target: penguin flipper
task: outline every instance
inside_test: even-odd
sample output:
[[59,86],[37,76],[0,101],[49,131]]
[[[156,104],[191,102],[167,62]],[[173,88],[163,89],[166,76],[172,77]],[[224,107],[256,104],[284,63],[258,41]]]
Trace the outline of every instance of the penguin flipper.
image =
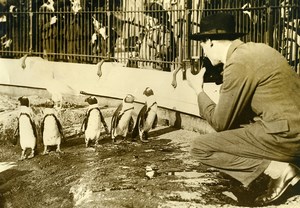
[[132,138],[136,138],[139,134],[139,128],[140,124],[144,125],[144,115],[146,111],[147,108],[146,105],[144,105],[139,112],[139,114],[138,114],[134,129],[133,128],[132,136],[131,134]]
[[121,110],[123,106],[122,102],[117,108],[114,113],[112,117],[111,124],[111,130],[110,132],[112,137],[112,135],[114,130],[117,126],[119,121],[119,115]]
[[[30,119],[33,131],[35,137],[37,140],[38,136],[37,137],[38,133],[37,135],[37,129],[36,125],[34,121]],[[37,141],[36,143],[34,148],[38,147],[37,146]]]
[[131,138],[136,138],[138,135],[138,130],[140,118],[139,115],[138,115],[134,128],[131,135]]
[[56,121],[58,128],[60,134],[63,140],[64,140],[63,128],[58,118],[54,115],[54,117]]
[[[42,121],[41,126],[41,134],[42,136],[40,137],[43,137],[44,128],[44,124],[46,116],[45,116]],[[43,139],[41,139],[42,141],[42,145],[43,143]]]
[[13,135],[13,136],[10,140],[13,145],[17,145],[17,144],[19,140],[19,120],[18,123]]
[[158,123],[158,117],[156,113],[156,115],[152,125],[152,129],[156,128]]
[[128,132],[132,132],[134,127],[134,120],[131,116],[128,126]]
[[80,131],[85,131],[87,126],[87,117],[85,117],[83,121],[81,126]]
[[100,109],[101,108],[97,108],[99,112],[100,116],[100,123],[101,121],[105,129],[106,133],[110,132],[108,131],[108,127],[104,117]]
[[31,118],[30,120],[32,127],[35,138],[37,138],[37,128],[35,123]]

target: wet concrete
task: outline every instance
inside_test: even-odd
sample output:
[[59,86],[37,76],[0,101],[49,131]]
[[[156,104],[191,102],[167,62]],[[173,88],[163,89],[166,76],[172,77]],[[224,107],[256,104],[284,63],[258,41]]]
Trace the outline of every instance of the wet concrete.
[[[67,138],[62,147],[62,154],[51,151],[49,155],[41,155],[43,148],[42,142],[38,141],[37,154],[33,159],[18,161],[21,151],[19,145],[14,146],[10,143],[11,133],[15,128],[15,119],[17,105],[16,98],[2,97],[1,101],[3,111],[0,115],[2,128],[0,134],[0,207],[11,208],[20,207],[25,208],[38,207],[77,207],[81,208],[106,207],[110,208],[127,207],[158,207],[162,208],[179,207],[246,207],[237,202],[237,198],[231,188],[233,182],[212,168],[208,169],[192,159],[189,152],[191,142],[199,137],[199,133],[176,128],[160,124],[159,127],[150,132],[150,143],[143,143],[129,139],[118,145],[113,144],[107,134],[102,134],[103,139],[97,147],[85,148],[84,137],[78,131],[87,106],[68,105],[71,106],[63,110],[60,115]],[[268,207],[300,207],[300,189],[296,187],[281,204]],[[41,119],[40,114],[43,104],[43,98],[33,97],[33,105],[37,123]],[[108,124],[110,123],[110,116],[113,110],[109,108],[101,108]],[[147,175],[147,170],[153,171],[153,175]]]

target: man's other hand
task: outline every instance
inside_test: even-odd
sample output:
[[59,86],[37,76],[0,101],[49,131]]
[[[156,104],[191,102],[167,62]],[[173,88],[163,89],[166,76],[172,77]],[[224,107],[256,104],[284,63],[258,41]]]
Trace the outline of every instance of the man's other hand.
[[204,72],[205,74],[206,69],[207,68],[203,67],[198,74],[194,75],[191,73],[191,69],[189,68],[186,73],[187,77],[187,81],[188,85],[192,88],[197,95],[201,92],[203,92]]

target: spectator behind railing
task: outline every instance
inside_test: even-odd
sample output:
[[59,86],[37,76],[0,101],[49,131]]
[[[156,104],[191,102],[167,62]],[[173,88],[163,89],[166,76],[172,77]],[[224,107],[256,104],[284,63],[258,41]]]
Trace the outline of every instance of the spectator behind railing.
[[[149,61],[154,61],[151,68],[166,71],[171,71],[171,63],[167,63],[175,60],[176,52],[176,48],[174,34],[171,26],[168,20],[169,16],[167,12],[160,4],[153,2],[145,6],[146,22],[146,26],[143,31],[141,35],[142,39],[139,51],[139,58]],[[140,65],[142,69],[145,63],[142,62],[141,61]]]
[[101,57],[93,59],[93,63],[99,62],[99,58],[108,61],[116,61],[115,53],[116,41],[119,36],[120,28],[121,24],[118,19],[115,15],[114,9],[118,9],[112,7],[113,5],[117,6],[116,2],[110,0],[109,5],[101,1],[97,3],[96,2],[92,3],[98,7],[94,7],[94,11],[92,17],[93,31],[91,39],[92,51],[92,55],[100,56]]
[[9,47],[10,44],[6,44],[8,43],[7,32],[7,17],[4,13],[7,9],[7,4],[5,0],[4,2],[0,2],[0,31],[1,45],[1,49],[5,49]]
[[[40,8],[39,9],[40,14],[39,15],[39,28],[41,32],[41,37],[43,54],[43,58],[50,60],[54,60],[55,58],[54,53],[56,53],[56,46],[55,39],[57,35],[57,27],[56,23],[57,21],[57,17],[54,12],[55,11],[54,6],[54,1],[52,0],[44,0],[44,2]],[[51,55],[47,54],[50,53]]]
[[57,23],[56,21],[57,29],[57,35],[56,44],[57,50],[58,56],[57,54],[57,59],[61,61],[67,61],[67,56],[65,55],[67,52],[67,47],[66,34],[68,22],[68,14],[65,13],[70,6],[71,2],[70,4],[69,0],[56,0],[54,6],[55,9],[57,13],[56,15],[57,17]]
[[80,3],[80,0],[70,0],[71,5],[70,9],[69,20],[67,26],[66,36],[67,42],[67,51],[69,55],[68,57],[68,61],[71,62],[79,62],[79,57],[78,57],[74,55],[80,54],[79,49],[80,51],[80,44],[82,40],[82,27],[80,19],[82,18],[82,13],[81,15],[82,7]]
[[[18,10],[16,1],[9,1],[3,0],[5,1],[0,1],[0,49],[3,50],[13,50],[11,46],[12,46],[13,40],[14,38],[14,42],[17,42],[16,38],[12,36],[16,34],[15,30],[18,29],[14,27],[18,14],[17,15]],[[14,34],[12,34],[12,31],[14,31]]]
[[281,6],[280,11],[280,19],[278,23],[275,27],[274,33],[275,47],[277,49],[286,57],[290,65],[299,73],[300,46],[300,7],[299,0],[282,0],[280,6]]

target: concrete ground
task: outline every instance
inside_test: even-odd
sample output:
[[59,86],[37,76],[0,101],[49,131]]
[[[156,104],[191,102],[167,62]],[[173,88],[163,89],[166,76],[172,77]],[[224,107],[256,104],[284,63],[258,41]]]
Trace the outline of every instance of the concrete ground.
[[[99,146],[86,148],[84,142],[84,136],[80,134],[78,130],[82,121],[86,110],[86,106],[67,104],[59,116],[64,128],[66,139],[62,146],[62,154],[51,151],[49,155],[41,155],[43,144],[38,140],[37,153],[34,158],[19,161],[21,150],[19,145],[12,145],[10,141],[16,126],[17,104],[17,99],[13,97],[4,96],[0,97],[0,123],[1,127],[0,134],[0,207],[9,208],[54,207],[70,207],[87,208],[106,207],[110,208],[127,207],[158,207],[162,208],[181,207],[185,208],[196,207],[246,207],[253,206],[253,203],[241,204],[233,193],[234,181],[227,178],[214,169],[205,167],[193,160],[189,152],[192,141],[198,138],[200,134],[196,132],[179,129],[161,123],[158,127],[150,132],[150,143],[142,143],[138,140],[133,141],[129,138],[119,145],[114,145],[108,135],[103,132]],[[289,191],[280,203],[269,207],[300,207],[300,185]],[[41,113],[45,99],[39,97],[31,97],[37,123],[41,120]],[[108,124],[114,109],[108,108],[101,108]],[[248,200],[253,193],[243,192],[237,197]],[[258,182],[255,187],[258,194],[263,184]]]

